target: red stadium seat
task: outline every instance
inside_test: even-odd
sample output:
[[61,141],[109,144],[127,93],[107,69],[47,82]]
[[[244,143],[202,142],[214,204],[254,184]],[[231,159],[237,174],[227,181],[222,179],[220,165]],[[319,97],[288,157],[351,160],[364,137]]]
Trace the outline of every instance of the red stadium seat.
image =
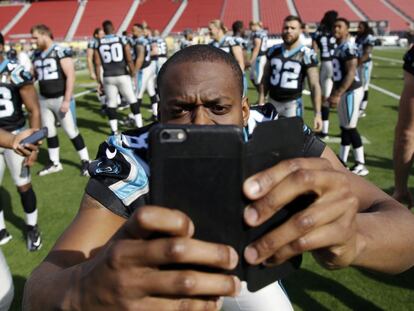
[[36,24],[46,24],[52,31],[55,39],[63,40],[75,16],[78,5],[78,1],[46,1],[44,2],[34,2],[29,9],[9,32],[7,36],[11,39],[22,37],[29,37],[31,27]]
[[269,33],[281,33],[282,28],[282,24],[285,17],[291,14],[287,5],[286,0],[259,0],[260,12],[261,19],[263,23],[264,27],[269,29]]
[[336,0],[334,4],[332,0],[312,0],[312,5],[309,4],[309,0],[295,0],[294,2],[301,18],[305,22],[319,22],[322,18],[325,12],[331,10],[336,10],[340,16],[345,18],[351,21],[359,21],[360,19],[350,7],[346,4],[344,0]]
[[22,5],[11,5],[9,6],[0,6],[0,32],[14,17],[23,7]]
[[413,19],[414,19],[414,3],[413,1],[401,0],[388,0],[388,2],[392,4],[406,15]]
[[248,27],[249,22],[253,19],[252,14],[252,1],[227,0],[224,5],[223,12],[223,16],[222,18],[224,25],[230,29],[231,26],[234,21],[239,20],[243,21],[245,27]]
[[144,21],[146,21],[152,29],[157,29],[162,32],[176,12],[180,5],[180,2],[176,1],[156,0],[147,0],[139,5],[138,9],[135,14],[128,28],[129,30],[134,23],[141,23]]

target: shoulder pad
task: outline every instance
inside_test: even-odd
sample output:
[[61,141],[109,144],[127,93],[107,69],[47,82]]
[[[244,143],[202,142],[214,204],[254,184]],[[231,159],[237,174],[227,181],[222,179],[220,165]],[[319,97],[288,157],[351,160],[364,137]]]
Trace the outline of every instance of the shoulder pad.
[[72,49],[69,47],[62,47],[58,46],[54,49],[56,49],[58,58],[63,59],[61,58],[72,57]]
[[17,65],[11,72],[11,81],[13,85],[19,86],[27,83],[32,81],[32,75],[27,71],[25,71],[23,66],[21,65]]

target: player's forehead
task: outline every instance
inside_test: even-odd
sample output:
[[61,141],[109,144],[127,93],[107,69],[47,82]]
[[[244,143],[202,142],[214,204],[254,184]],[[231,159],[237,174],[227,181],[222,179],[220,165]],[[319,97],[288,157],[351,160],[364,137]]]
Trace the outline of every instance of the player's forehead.
[[223,61],[206,61],[200,62],[185,61],[177,64],[171,64],[164,74],[161,90],[161,97],[179,97],[191,99],[197,97],[206,99],[215,97],[216,99],[221,97],[232,98],[238,98],[239,91],[237,85],[237,80],[231,67]]
[[297,29],[301,28],[301,25],[299,21],[295,20],[290,20],[292,21],[285,21],[284,24],[284,28],[292,28]]

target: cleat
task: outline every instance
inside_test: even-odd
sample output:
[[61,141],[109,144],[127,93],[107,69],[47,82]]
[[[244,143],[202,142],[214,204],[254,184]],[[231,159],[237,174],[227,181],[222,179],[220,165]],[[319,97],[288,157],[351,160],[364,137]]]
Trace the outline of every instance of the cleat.
[[4,245],[8,243],[12,238],[12,237],[6,229],[1,229],[0,232],[0,245]]
[[38,176],[44,176],[49,174],[56,173],[63,170],[62,164],[61,163],[55,164],[52,163],[54,162],[49,162],[44,168],[37,173]]
[[88,177],[90,176],[88,170],[90,161],[88,160],[82,160],[81,163],[81,168],[80,173],[81,171],[80,175],[83,176],[88,176]]
[[40,249],[42,245],[42,239],[39,231],[37,225],[33,226],[29,226],[28,224],[27,229],[27,249],[30,251],[35,251],[40,250]]
[[365,176],[369,174],[369,171],[364,164],[360,163],[356,163],[351,169],[352,172],[357,175],[361,176]]
[[366,117],[366,114],[364,110],[360,110],[359,113],[359,118],[362,118]]

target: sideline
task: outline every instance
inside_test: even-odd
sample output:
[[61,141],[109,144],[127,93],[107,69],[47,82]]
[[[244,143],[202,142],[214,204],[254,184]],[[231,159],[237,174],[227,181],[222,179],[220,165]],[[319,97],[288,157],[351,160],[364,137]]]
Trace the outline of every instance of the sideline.
[[75,98],[77,98],[87,94],[91,93],[95,91],[95,89],[91,89],[93,90],[89,90],[83,91],[78,93],[73,96]]
[[395,62],[393,63],[403,64],[404,62],[403,60],[391,58],[385,57],[376,56],[372,56],[372,59],[386,61]]
[[369,87],[375,90],[391,97],[397,100],[400,100],[400,96],[399,95],[385,89],[371,83],[370,82]]

